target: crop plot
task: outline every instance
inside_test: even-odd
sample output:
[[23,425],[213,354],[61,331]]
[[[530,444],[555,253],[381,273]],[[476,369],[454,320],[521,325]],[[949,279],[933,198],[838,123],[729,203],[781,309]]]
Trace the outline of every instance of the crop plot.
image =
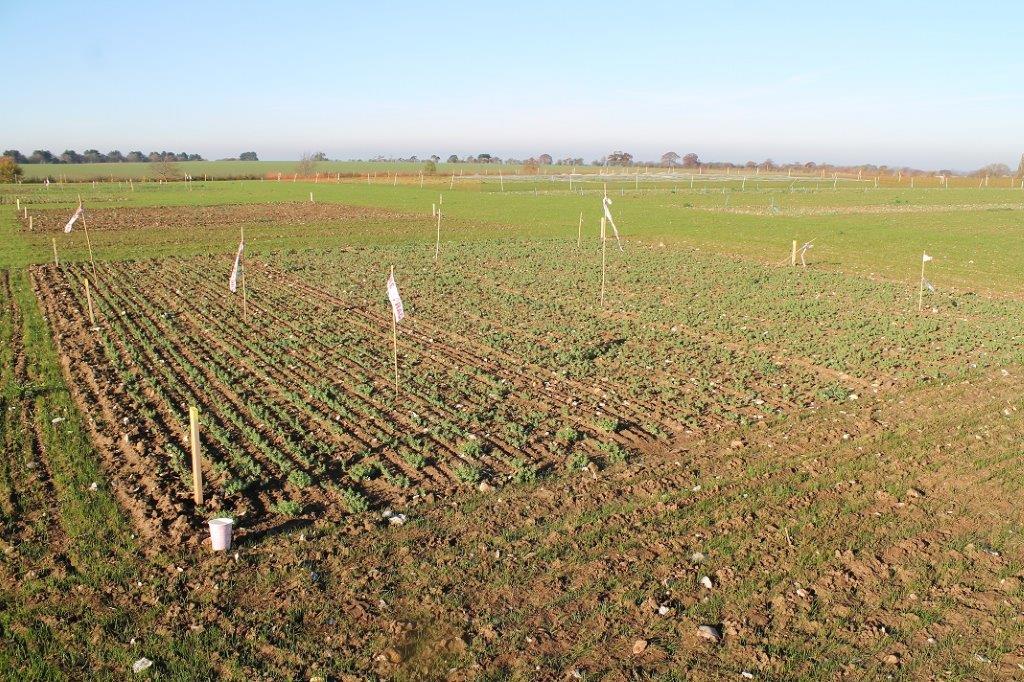
[[[109,231],[137,229],[175,231],[187,226],[189,230],[256,225],[310,225],[327,223],[340,224],[350,221],[414,218],[383,209],[331,203],[287,202],[262,204],[236,204],[201,206],[92,208],[87,206],[87,217],[90,231]],[[43,232],[61,232],[69,216],[67,209],[45,209],[33,212],[33,230]],[[21,216],[22,229],[28,230],[28,220]]]
[[395,395],[390,353],[390,317],[372,273],[380,269],[381,251],[374,249],[299,254],[249,261],[249,321],[225,287],[225,259],[170,259],[101,265],[93,296],[98,312],[97,328],[90,330],[80,265],[35,268],[33,276],[82,406],[116,480],[122,501],[142,527],[184,536],[194,519],[185,426],[190,403],[202,410],[209,506],[236,512],[250,529],[269,527],[291,516],[311,514],[339,517],[375,506],[406,507],[466,485],[524,483],[552,470],[604,467],[719,427],[757,428],[785,416],[928,377],[940,377],[1020,359],[1021,349],[1008,327],[1008,302],[942,300],[947,324],[906,314],[892,286],[703,257],[673,268],[679,256],[658,248],[636,248],[613,269],[615,304],[601,310],[588,288],[595,277],[587,249],[567,255],[564,244],[462,246],[447,256],[455,264],[434,266],[424,250],[410,248],[401,253],[404,290],[412,313],[399,332],[401,390]]

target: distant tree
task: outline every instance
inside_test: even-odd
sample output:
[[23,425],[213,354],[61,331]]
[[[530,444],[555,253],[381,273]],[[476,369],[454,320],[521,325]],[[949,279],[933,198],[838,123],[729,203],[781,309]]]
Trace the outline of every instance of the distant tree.
[[539,173],[539,165],[537,159],[531,158],[526,160],[523,164],[522,169],[523,174],[528,175],[533,175]]
[[681,158],[679,154],[673,151],[669,151],[661,156],[661,163],[666,166],[675,166],[679,160]]
[[106,157],[96,149],[88,149],[83,152],[82,157],[82,161],[86,163],[101,163],[106,161]]
[[615,151],[607,157],[607,161],[608,165],[617,166],[630,166],[633,161],[633,156],[629,153],[621,151]]
[[202,156],[201,155],[197,153],[192,153],[194,154],[188,154],[187,156],[187,160],[190,161],[202,161],[204,160]]
[[687,168],[693,168],[699,166],[701,163],[697,154],[691,152],[682,157],[682,165]]
[[112,150],[106,154],[107,161],[113,163],[125,162],[125,157],[120,151],[116,150]]
[[9,157],[13,159],[16,164],[29,163],[29,160],[17,150],[7,150],[3,152],[3,156]]
[[489,153],[485,153],[477,156],[477,162],[482,163],[491,163],[493,159],[492,155],[488,154]]
[[68,164],[81,163],[81,157],[78,153],[73,150],[65,150],[59,157],[61,162]]
[[169,159],[159,159],[150,163],[150,170],[154,178],[161,180],[174,180],[183,176],[176,162]]
[[992,163],[994,164],[989,164],[979,169],[972,174],[976,177],[998,176],[1009,176],[1011,171],[1008,165],[1001,163]]
[[438,155],[434,154],[429,157],[432,162],[436,165],[440,161],[440,157]]
[[131,151],[126,157],[126,161],[135,163],[147,161],[147,157],[140,151]]
[[[453,154],[448,157],[447,162],[450,163],[457,163],[459,162],[459,158],[457,155]],[[1022,158],[1022,162],[1024,162],[1024,158]]]
[[544,153],[540,155],[537,160],[540,165],[551,165],[553,162],[552,155]]
[[1024,176],[1024,154],[1022,154],[1019,165],[1018,166],[1017,172],[1017,176]]
[[423,167],[423,172],[428,175],[433,175],[437,173],[437,164],[433,159],[429,159],[424,162]]
[[30,157],[29,163],[56,163],[57,160],[52,153],[47,150],[34,150]]
[[5,183],[14,183],[23,173],[23,169],[18,164],[13,156],[4,155],[3,157],[0,157],[0,182]]
[[256,152],[252,151],[248,151],[240,154],[238,158],[242,161],[258,161],[258,157]]
[[300,159],[296,167],[297,174],[304,177],[313,175],[318,161],[315,155],[305,151],[300,157]]
[[313,154],[313,160],[317,162],[328,161],[327,155],[324,152],[320,151]]
[[762,165],[763,168],[768,171],[776,169],[777,167],[774,161],[769,158],[764,161]]

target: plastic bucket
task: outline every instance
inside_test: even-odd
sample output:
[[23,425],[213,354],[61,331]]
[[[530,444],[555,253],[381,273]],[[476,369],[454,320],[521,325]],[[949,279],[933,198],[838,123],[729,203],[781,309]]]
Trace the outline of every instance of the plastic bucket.
[[212,549],[214,551],[225,551],[231,548],[232,536],[233,520],[229,518],[215,518],[208,521],[210,530]]

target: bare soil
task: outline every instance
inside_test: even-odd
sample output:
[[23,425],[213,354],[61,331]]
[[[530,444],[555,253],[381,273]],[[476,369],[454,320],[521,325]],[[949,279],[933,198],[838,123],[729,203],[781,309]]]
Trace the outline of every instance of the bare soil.
[[[86,208],[85,215],[90,231],[145,229],[159,229],[164,230],[182,228],[197,229],[246,225],[305,225],[332,222],[398,218],[402,215],[383,209],[331,203],[296,202],[292,203],[197,206],[155,207]],[[37,232],[57,232],[63,229],[71,215],[66,209],[47,209],[33,212],[33,230]],[[28,220],[21,216],[22,229],[28,231]]]

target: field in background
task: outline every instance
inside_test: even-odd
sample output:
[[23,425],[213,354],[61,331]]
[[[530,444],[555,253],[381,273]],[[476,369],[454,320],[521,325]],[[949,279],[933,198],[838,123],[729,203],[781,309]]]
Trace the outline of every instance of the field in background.
[[[567,178],[449,178],[401,181],[125,183],[3,187],[0,211],[5,462],[0,479],[4,537],[1,668],[42,676],[86,670],[100,677],[122,677],[140,655],[157,661],[150,673],[172,677],[278,675],[565,678],[672,676],[715,679],[747,672],[757,678],[1013,676],[1024,666],[1020,470],[1024,303],[1020,301],[1024,192],[1007,188],[874,188],[872,182],[719,177],[589,177],[569,190]],[[184,423],[189,402],[203,407],[210,503],[201,511],[191,503]],[[395,399],[384,279],[394,264],[409,314],[398,336],[402,393]],[[242,536],[238,555],[211,556],[201,548],[203,519],[218,510],[237,517]],[[607,305],[600,306],[600,199],[607,185],[624,250],[608,247]],[[60,230],[82,194],[97,264],[92,293],[98,329],[91,330],[82,282],[92,274],[83,232]],[[226,287],[241,227],[247,238],[248,319]],[[921,253],[933,255],[925,314],[916,312]],[[809,269],[788,267],[791,242],[813,240]],[[438,262],[431,203],[444,210]],[[381,519],[387,509],[409,515],[401,527]],[[718,642],[701,637],[699,625],[716,628]]]

